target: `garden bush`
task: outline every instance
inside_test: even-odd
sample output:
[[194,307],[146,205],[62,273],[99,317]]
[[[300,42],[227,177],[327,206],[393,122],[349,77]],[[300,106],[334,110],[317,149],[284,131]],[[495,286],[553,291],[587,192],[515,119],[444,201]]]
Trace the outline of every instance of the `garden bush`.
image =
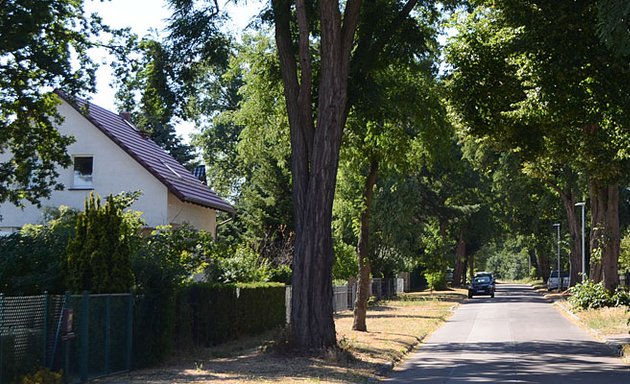
[[45,224],[37,225],[27,225],[19,232],[6,236],[0,237],[0,289],[0,293],[7,295],[38,295],[46,291],[50,293],[63,293],[65,289],[63,269],[65,254],[65,250],[68,240],[73,233],[77,212],[67,207],[62,207],[58,209],[46,209],[44,216]]
[[427,281],[428,288],[432,290],[443,290],[447,289],[446,278],[446,274],[442,270],[437,272],[425,272],[425,277]]

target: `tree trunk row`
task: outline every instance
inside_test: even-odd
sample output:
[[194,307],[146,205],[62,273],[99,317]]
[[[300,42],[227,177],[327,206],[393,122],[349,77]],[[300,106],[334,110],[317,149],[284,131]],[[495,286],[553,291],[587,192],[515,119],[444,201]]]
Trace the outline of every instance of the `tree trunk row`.
[[371,268],[369,246],[370,221],[374,187],[377,179],[378,165],[378,161],[372,161],[366,179],[364,189],[364,203],[360,221],[360,230],[357,248],[359,271],[357,294],[353,316],[353,330],[362,331],[367,331],[366,317],[367,313],[367,306],[370,294],[370,280]]
[[618,184],[612,184],[605,186],[599,186],[592,183],[589,186],[589,190],[591,202],[591,234],[590,238],[591,256],[591,268],[589,278],[596,282],[603,281],[604,285],[607,289],[612,290],[617,287],[619,282],[618,273],[618,261],[620,249],[619,201],[619,188]]

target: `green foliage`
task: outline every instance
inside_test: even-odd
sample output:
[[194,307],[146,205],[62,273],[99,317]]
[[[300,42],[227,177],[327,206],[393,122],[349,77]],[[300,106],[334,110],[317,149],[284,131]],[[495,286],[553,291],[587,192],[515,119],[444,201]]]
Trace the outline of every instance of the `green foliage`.
[[528,260],[529,256],[528,244],[524,244],[522,237],[503,241],[495,241],[488,244],[481,249],[477,254],[477,270],[483,270],[492,271],[497,279],[518,280],[523,279],[531,275],[532,271],[528,270],[529,266]]
[[19,232],[0,238],[0,292],[9,295],[37,295],[47,291],[51,293],[62,294],[65,290],[63,267],[65,260],[65,251],[69,238],[73,235],[77,212],[67,207],[62,207],[57,210],[48,209],[45,218],[45,224],[39,225],[27,225]]
[[428,288],[432,290],[443,290],[447,289],[446,278],[446,273],[443,271],[430,272],[426,271],[424,275],[427,282]]
[[22,384],[64,384],[63,376],[63,372],[55,372],[51,371],[47,368],[42,368],[33,374],[22,376],[20,382]]
[[130,244],[139,228],[124,218],[123,209],[127,208],[120,201],[129,202],[124,196],[118,199],[111,195],[107,197],[105,204],[101,206],[100,198],[91,193],[90,197],[86,199],[84,211],[78,214],[74,234],[68,243],[66,251],[67,262],[66,267],[68,288],[76,292],[86,290],[96,293],[114,293],[129,292],[133,284],[134,277],[132,272],[130,259],[131,251]]
[[119,86],[116,96],[119,108],[130,113],[134,124],[142,131],[148,133],[153,140],[170,154],[180,163],[190,168],[194,166],[194,161],[195,156],[193,147],[182,142],[181,138],[176,135],[174,126],[176,105],[178,100],[173,87],[171,58],[167,49],[158,41],[148,38],[136,42],[135,35],[131,42],[133,49],[139,57],[132,59],[128,55],[114,66],[114,80]]
[[0,8],[0,108],[0,153],[11,153],[0,162],[0,202],[8,201],[20,206],[26,201],[36,204],[42,199],[50,196],[51,191],[61,187],[56,166],[68,167],[72,162],[65,149],[75,139],[61,134],[53,127],[62,121],[57,111],[58,97],[50,92],[55,88],[62,89],[71,94],[79,94],[94,91],[96,65],[88,55],[88,50],[98,44],[99,35],[104,31],[113,32],[114,37],[121,34],[102,25],[100,18],[84,13],[83,0],[58,0],[42,1],[20,0],[4,0]]
[[178,295],[177,317],[178,321],[178,339],[183,342],[191,342],[196,345],[208,346],[217,344],[244,335],[253,335],[275,327],[282,327],[285,323],[286,317],[284,284],[273,283],[257,284],[217,284],[196,283],[184,287]]
[[333,266],[333,279],[347,281],[352,278],[356,278],[358,275],[358,262],[356,252],[356,247],[345,243],[336,238],[335,239],[334,246],[335,262]]
[[582,309],[595,309],[604,307],[625,306],[630,306],[630,293],[626,290],[622,288],[618,288],[612,293],[605,288],[602,282],[596,283],[588,279],[587,281],[577,284],[569,289],[572,296],[568,300],[574,307]]
[[[172,350],[174,342],[190,343],[192,339],[190,326],[181,318],[190,318],[198,307],[181,304],[181,296],[188,294],[188,286],[207,286],[219,287],[218,283],[231,282],[256,282],[271,279],[274,272],[268,266],[252,249],[244,247],[233,248],[213,239],[210,233],[197,231],[186,225],[174,228],[165,226],[156,228],[149,236],[137,240],[132,257],[132,267],[136,281],[136,291],[138,295],[135,309],[134,336],[137,347],[134,351],[134,361],[137,366],[146,366],[163,360]],[[222,290],[218,288],[217,300],[226,300],[220,302],[214,301],[210,310],[217,312],[216,308],[230,308],[230,297],[221,296]],[[210,284],[191,284],[192,278],[206,278]],[[276,272],[285,279],[288,271],[284,269]]]
[[620,246],[619,267],[619,271],[624,272],[622,271],[630,272],[630,227],[624,235],[621,240]]
[[288,265],[281,265],[274,268],[270,271],[270,276],[269,281],[272,282],[283,283],[289,285],[291,284],[292,274],[292,268]]
[[134,364],[138,367],[147,366],[162,361],[172,351],[176,324],[176,301],[177,293],[182,285],[191,280],[193,274],[203,273],[214,256],[217,245],[213,240],[211,234],[197,231],[187,225],[175,228],[165,226],[156,228],[151,234],[141,239],[137,239],[131,259],[132,267],[135,277],[137,297],[134,318]]
[[262,258],[252,249],[246,246],[237,246],[234,250],[234,255],[219,259],[217,267],[218,271],[217,281],[224,283],[239,283],[262,282],[270,281],[271,273],[268,261]]
[[630,35],[628,31],[630,30],[630,7],[627,2],[620,0],[599,0],[597,3],[598,29],[598,35],[606,45],[610,49],[619,56],[626,56],[630,55]]

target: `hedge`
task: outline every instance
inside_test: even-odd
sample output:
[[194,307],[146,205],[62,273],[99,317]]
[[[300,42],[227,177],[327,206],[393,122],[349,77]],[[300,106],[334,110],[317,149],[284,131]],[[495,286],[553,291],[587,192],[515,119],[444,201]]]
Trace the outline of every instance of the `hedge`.
[[177,297],[176,330],[176,338],[179,344],[191,343],[195,345],[211,346],[246,335],[253,335],[285,324],[285,284],[273,283],[239,284],[221,284],[195,283],[183,287],[179,292]]

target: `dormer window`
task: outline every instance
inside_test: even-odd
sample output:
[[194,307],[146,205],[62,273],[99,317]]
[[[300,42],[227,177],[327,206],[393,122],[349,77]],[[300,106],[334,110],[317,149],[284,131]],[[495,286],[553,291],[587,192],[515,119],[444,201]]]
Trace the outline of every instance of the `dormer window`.
[[74,171],[73,188],[88,189],[93,187],[93,156],[74,156]]

